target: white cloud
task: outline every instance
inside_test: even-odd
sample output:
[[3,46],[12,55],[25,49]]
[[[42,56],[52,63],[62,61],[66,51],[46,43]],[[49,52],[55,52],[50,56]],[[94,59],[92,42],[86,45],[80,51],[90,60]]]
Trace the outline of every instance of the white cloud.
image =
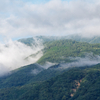
[[30,63],[35,63],[43,54],[41,50],[43,49],[43,45],[38,41],[37,40],[35,41],[36,45],[31,46],[31,47],[16,41],[14,42],[10,40],[6,45],[2,44],[0,44],[0,75],[5,75],[3,74],[7,73],[12,70],[16,69],[25,65],[32,64]]
[[73,0],[69,2],[65,1],[57,0],[51,0],[51,1],[44,4],[35,4],[27,3],[17,0],[19,1],[13,0],[4,0],[6,1],[1,0],[0,3],[3,6],[0,6],[0,16],[1,14],[0,21],[0,35],[2,35],[10,37],[17,37],[33,35],[64,35],[76,33],[79,33],[86,36],[93,35],[99,35],[100,31],[99,29],[100,25],[100,13],[99,15],[100,9],[100,1],[96,0],[87,1],[79,0]]

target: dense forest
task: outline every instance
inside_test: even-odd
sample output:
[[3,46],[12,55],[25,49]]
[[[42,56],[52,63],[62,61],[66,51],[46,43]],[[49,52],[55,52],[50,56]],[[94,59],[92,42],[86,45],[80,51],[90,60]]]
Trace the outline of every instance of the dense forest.
[[21,86],[14,86],[7,88],[1,88],[0,91],[0,100],[81,100],[99,100],[100,98],[100,85],[99,87],[100,81],[100,64],[97,65],[89,67],[84,66],[86,67],[74,68],[70,69],[65,72],[64,72],[61,74],[46,81],[36,82],[37,83],[32,82]]

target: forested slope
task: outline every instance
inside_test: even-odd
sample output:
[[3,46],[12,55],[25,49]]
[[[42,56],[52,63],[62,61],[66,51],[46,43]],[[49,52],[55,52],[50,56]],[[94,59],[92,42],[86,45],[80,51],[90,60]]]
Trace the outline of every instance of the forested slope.
[[74,68],[67,71],[62,74],[55,77],[47,81],[41,83],[37,83],[37,85],[33,83],[21,86],[13,87],[5,89],[1,89],[0,92],[0,100],[90,100],[88,99],[95,100],[99,100],[100,98],[100,89],[99,85],[100,81],[100,64],[97,65],[89,67],[85,68],[87,67]]
[[[36,64],[32,64],[25,66],[22,67],[13,71],[8,75],[6,75],[2,77],[0,77],[0,89],[4,88],[8,88],[12,87],[21,86],[32,83],[42,82],[47,80],[58,75],[59,75],[69,69],[63,69],[65,70],[61,69],[63,70],[59,70],[55,67],[59,66],[57,65],[51,66],[51,67],[47,69],[43,68],[44,67],[40,65],[35,63]],[[55,68],[53,68],[54,66]]]

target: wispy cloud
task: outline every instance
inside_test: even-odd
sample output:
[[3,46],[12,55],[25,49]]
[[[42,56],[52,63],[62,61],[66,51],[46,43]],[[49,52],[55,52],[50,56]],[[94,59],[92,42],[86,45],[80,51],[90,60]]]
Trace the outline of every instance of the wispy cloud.
[[0,3],[0,35],[2,35],[10,37],[16,37],[27,36],[32,35],[30,36],[37,35],[64,35],[76,33],[79,33],[85,36],[94,35],[99,35],[100,31],[99,29],[100,25],[100,13],[99,15],[100,7],[100,1],[98,0],[87,0],[89,1],[83,0],[73,0],[69,1],[65,0],[64,1],[58,0],[52,0],[46,3],[38,4],[29,3],[23,2],[20,0],[1,0]]
[[82,57],[72,57],[68,58],[71,60],[75,60],[73,62],[69,63],[65,63],[60,65],[61,67],[59,68],[65,68],[63,69],[74,67],[79,67],[90,66],[95,65],[99,63],[100,63],[100,56],[98,55],[94,55],[91,53],[87,53],[85,57],[81,58]]
[[45,69],[47,69],[52,66],[58,63],[54,63],[46,61],[46,63],[42,66],[41,67]]

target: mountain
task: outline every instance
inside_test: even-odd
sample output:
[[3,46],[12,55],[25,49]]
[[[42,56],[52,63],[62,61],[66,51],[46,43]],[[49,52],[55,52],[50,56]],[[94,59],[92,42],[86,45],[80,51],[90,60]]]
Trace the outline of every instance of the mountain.
[[[100,44],[92,44],[84,42],[79,42],[74,40],[64,39],[60,38],[60,39],[53,38],[49,40],[47,37],[38,37],[38,39],[42,39],[44,40],[43,45],[44,43],[43,55],[36,63],[25,66],[22,67],[12,71],[9,75],[6,75],[2,77],[0,77],[0,100],[90,100],[100,100],[100,64],[98,64],[100,59],[99,54],[100,56]],[[18,40],[20,41],[30,46],[31,46],[32,40],[34,45],[36,45],[33,38],[31,38],[24,40],[26,39]],[[85,66],[84,62],[84,59],[86,59],[85,61],[91,64]],[[31,55],[29,56],[34,56],[35,58],[35,55]],[[90,61],[88,61],[87,57],[88,59],[89,57]],[[26,61],[27,59],[29,57],[26,57]],[[48,65],[45,64],[47,63]]]

